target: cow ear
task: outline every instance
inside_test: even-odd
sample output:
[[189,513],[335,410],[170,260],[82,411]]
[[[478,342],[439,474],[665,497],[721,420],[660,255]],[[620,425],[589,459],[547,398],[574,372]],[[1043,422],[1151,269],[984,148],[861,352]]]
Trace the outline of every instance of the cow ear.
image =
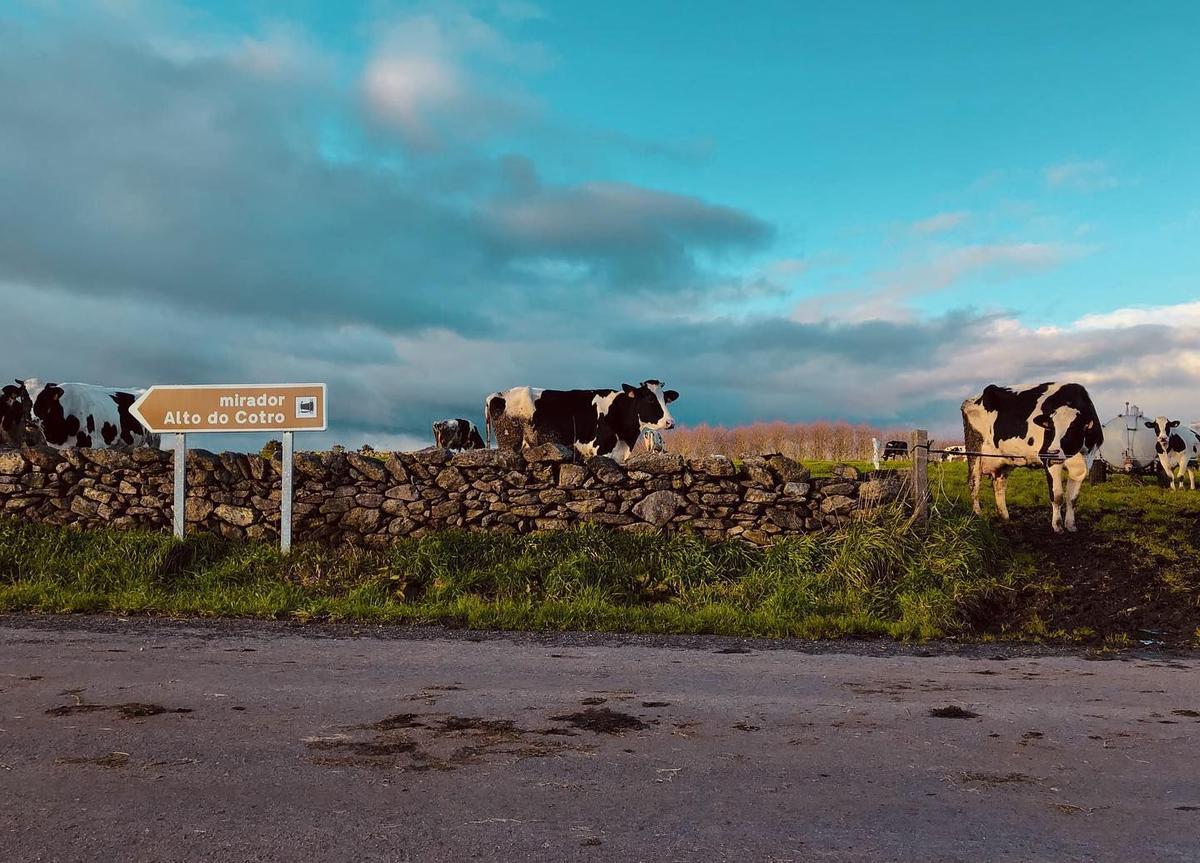
[[632,398],[635,394],[638,389],[626,383],[623,383],[622,387],[624,394]]
[[674,401],[679,397],[679,393],[674,390],[666,390],[664,393],[664,399],[666,403],[670,403]]
[[1181,420],[1176,420],[1168,422],[1167,427],[1168,429],[1172,429],[1177,427],[1181,424]]
[[1156,428],[1155,423],[1150,421],[1145,421],[1144,426],[1145,424],[1145,427],[1152,430]]

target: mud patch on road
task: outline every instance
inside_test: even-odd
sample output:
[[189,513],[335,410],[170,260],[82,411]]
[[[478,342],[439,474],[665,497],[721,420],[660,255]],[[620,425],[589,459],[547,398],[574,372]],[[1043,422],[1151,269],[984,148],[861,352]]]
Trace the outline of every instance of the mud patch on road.
[[434,684],[425,686],[419,691],[406,697],[408,701],[422,701],[431,706],[437,703],[438,700],[443,697],[445,693],[463,691],[465,687],[457,683],[453,684]]
[[513,720],[473,716],[401,713],[385,717],[375,722],[346,727],[342,733],[303,739],[305,746],[315,754],[309,760],[319,766],[403,770],[413,772],[436,770],[451,771],[465,766],[555,755],[569,748],[566,744],[544,739],[551,731],[532,731],[518,727]]
[[590,708],[580,711],[551,717],[552,721],[566,723],[576,728],[594,733],[615,735],[630,731],[645,730],[650,726],[638,717],[606,708]]
[[189,708],[168,708],[161,705],[150,703],[133,702],[109,705],[96,703],[80,702],[70,705],[63,705],[45,710],[46,715],[59,717],[98,712],[112,711],[118,714],[123,719],[143,718],[171,713],[176,714],[184,714],[194,712]]
[[997,773],[967,771],[959,775],[959,781],[965,784],[979,785],[991,787],[1013,784],[1028,784],[1035,785],[1040,784],[1042,780],[1019,772]]
[[1172,715],[1189,718],[1200,718],[1200,711],[1189,709],[1179,709],[1171,711]]
[[54,760],[54,765],[95,766],[109,768],[118,768],[126,766],[130,760],[127,752],[111,752],[105,755],[89,757],[59,757]]
[[968,709],[955,705],[948,705],[944,707],[931,709],[929,715],[936,718],[957,719],[966,719],[977,718],[981,715]]

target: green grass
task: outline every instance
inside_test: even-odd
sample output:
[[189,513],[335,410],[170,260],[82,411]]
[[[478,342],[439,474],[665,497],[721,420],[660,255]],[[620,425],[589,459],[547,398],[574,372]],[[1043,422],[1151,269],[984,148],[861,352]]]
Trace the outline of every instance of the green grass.
[[97,612],[399,622],[437,622],[469,627],[816,637],[885,635],[902,638],[927,638],[964,632],[963,605],[1007,588],[1003,550],[986,524],[962,515],[937,521],[926,539],[911,531],[898,510],[838,531],[779,542],[762,551],[734,542],[710,543],[691,535],[632,534],[592,528],[524,536],[450,532],[399,542],[385,551],[300,545],[285,559],[271,544],[235,543],[204,535],[178,542],[158,534],[76,530],[0,521],[0,609],[8,611]]
[[524,536],[450,532],[397,542],[387,550],[300,545],[286,558],[270,543],[236,543],[203,534],[180,542],[160,534],[70,529],[0,520],[0,611],[54,613],[93,612],[397,623],[439,623],[477,628],[608,631],[805,637],[886,636],[907,639],[946,637],[1057,639],[1112,644],[1136,642],[1149,630],[1174,643],[1200,642],[1200,494],[1174,493],[1122,477],[1103,485],[1085,485],[1079,508],[1081,531],[1068,537],[1051,535],[1044,479],[1036,471],[1017,471],[1008,488],[1013,525],[975,518],[967,509],[964,464],[932,465],[934,516],[925,530],[911,529],[903,512],[892,509],[837,531],[784,540],[764,550],[733,542],[711,543],[689,534],[632,534],[595,527]]

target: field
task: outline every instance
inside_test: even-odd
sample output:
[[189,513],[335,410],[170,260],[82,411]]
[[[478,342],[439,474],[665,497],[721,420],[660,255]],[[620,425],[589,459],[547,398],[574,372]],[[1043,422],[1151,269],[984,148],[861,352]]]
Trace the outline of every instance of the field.
[[1013,638],[1119,645],[1142,641],[1187,644],[1200,642],[1200,493],[1170,492],[1124,477],[1085,486],[1079,506],[1080,533],[1060,536],[1050,533],[1044,478],[1036,471],[1017,471],[1008,487],[1012,524],[972,516],[965,503],[965,464],[932,465],[933,515],[927,528],[914,528],[898,508],[834,532],[787,540],[761,551],[733,542],[711,544],[686,534],[634,534],[592,529],[524,536],[448,533],[399,542],[386,552],[301,545],[286,559],[272,546],[196,536],[179,543],[161,534],[80,531],[0,521],[0,610],[30,612],[102,612],[444,624],[484,628],[691,633],[800,637]]

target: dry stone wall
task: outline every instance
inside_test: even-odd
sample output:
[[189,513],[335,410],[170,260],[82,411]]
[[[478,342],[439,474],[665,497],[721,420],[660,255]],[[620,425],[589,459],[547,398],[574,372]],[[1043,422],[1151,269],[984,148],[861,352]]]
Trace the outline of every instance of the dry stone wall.
[[[386,456],[340,452],[296,454],[293,538],[298,541],[384,545],[396,538],[455,528],[511,533],[561,529],[589,522],[621,530],[687,529],[711,539],[738,537],[753,544],[841,525],[903,495],[902,477],[896,473],[862,476],[852,467],[839,468],[834,477],[814,479],[804,466],[783,456],[687,459],[671,454],[636,454],[623,465],[602,457],[580,461],[567,448],[551,444],[522,451],[480,450],[457,453],[434,449]],[[110,450],[0,450],[0,508],[7,517],[63,525],[168,530],[172,519],[173,452],[146,449]],[[193,450],[188,453],[186,519],[189,531],[208,531],[232,538],[268,539],[279,535],[281,461],[254,455]]]

